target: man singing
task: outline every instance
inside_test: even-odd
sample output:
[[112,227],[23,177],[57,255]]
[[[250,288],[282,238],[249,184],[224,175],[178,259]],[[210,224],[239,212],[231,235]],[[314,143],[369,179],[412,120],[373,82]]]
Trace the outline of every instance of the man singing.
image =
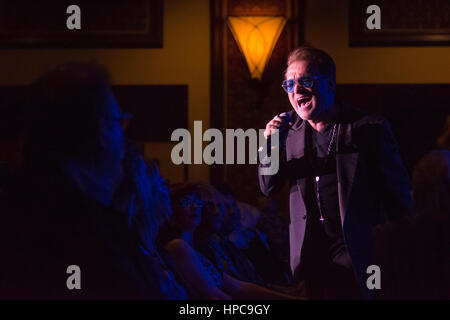
[[367,268],[370,264],[372,240],[372,228],[388,219],[394,219],[410,214],[412,207],[408,174],[404,167],[388,122],[380,116],[368,114],[335,100],[336,86],[336,68],[333,59],[324,51],[307,47],[300,47],[289,54],[283,87],[293,108],[290,112],[277,115],[266,125],[265,134],[266,139],[278,130],[281,138],[279,149],[280,155],[280,167],[276,174],[268,175],[263,169],[271,163],[259,164],[259,182],[262,191],[267,197],[281,189],[285,181],[289,181],[290,193],[290,262],[294,280],[305,281],[308,295],[311,299],[355,299],[372,297],[366,285]]

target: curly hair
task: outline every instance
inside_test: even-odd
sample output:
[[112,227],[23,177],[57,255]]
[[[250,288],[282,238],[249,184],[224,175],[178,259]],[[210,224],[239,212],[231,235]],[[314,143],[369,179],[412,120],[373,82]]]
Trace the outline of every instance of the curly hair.
[[166,185],[157,165],[152,160],[144,160],[137,147],[128,141],[125,147],[125,156],[123,162],[124,177],[117,193],[116,199],[119,206],[125,206],[128,216],[128,221],[129,227],[135,230],[140,236],[142,241],[149,246],[153,246],[159,228],[163,223],[169,219],[171,212],[169,197],[169,189]]
[[67,155],[71,156],[91,153],[96,146],[92,143],[99,134],[98,125],[98,119],[105,114],[107,108],[108,92],[111,88],[107,71],[97,64],[77,62],[71,62],[59,66],[42,75],[29,86],[26,96],[26,148],[27,154],[34,155],[41,157],[48,154]]

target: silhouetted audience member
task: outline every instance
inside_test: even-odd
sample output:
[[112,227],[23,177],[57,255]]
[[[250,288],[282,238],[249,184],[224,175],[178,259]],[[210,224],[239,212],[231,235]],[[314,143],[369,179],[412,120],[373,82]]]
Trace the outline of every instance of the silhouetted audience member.
[[[192,299],[296,299],[295,297],[273,291],[249,282],[241,281],[230,275],[223,268],[219,268],[202,253],[194,249],[194,232],[203,219],[202,210],[205,206],[215,206],[218,204],[208,204],[202,199],[198,189],[194,184],[186,184],[177,188],[171,195],[173,214],[168,222],[160,231],[159,238],[164,243],[173,258],[176,270],[188,290]],[[221,225],[217,222],[217,231]]]
[[445,149],[450,150],[450,115],[447,115],[443,130],[442,131],[441,135],[438,137],[437,142],[437,147],[441,149]]
[[[19,89],[12,87],[6,92],[0,92],[0,99],[0,164],[4,163],[7,167],[9,174],[13,174],[22,164],[23,160],[23,133],[24,121],[23,117],[24,113],[24,94],[18,94]],[[4,93],[12,98],[5,97]]]
[[374,262],[380,266],[381,272],[381,290],[377,290],[378,298],[385,299],[450,299],[450,150],[443,149],[433,151],[423,157],[414,169],[412,182],[415,216],[378,227],[375,232],[375,251]]
[[6,163],[4,163],[0,162],[0,195],[3,195],[6,191],[7,183],[9,174],[8,173],[8,168]]
[[[152,286],[152,267],[140,268],[148,260],[139,250],[137,237],[127,228],[126,217],[109,207],[121,176],[121,164],[123,157],[123,133],[121,128],[122,114],[110,87],[107,74],[100,67],[83,63],[69,63],[58,67],[40,77],[30,88],[26,125],[24,170],[9,187],[10,194],[4,206],[0,235],[1,239],[2,263],[0,267],[0,297],[6,298],[53,299],[160,298]],[[74,265],[80,268],[80,274],[68,267]]]
[[240,227],[240,212],[235,199],[233,195],[230,187],[226,184],[219,184],[215,186],[217,190],[221,193],[223,201],[225,205],[226,209],[223,220],[222,227],[220,231],[221,235],[227,238],[233,230]]
[[201,182],[191,183],[204,203],[201,222],[195,232],[194,247],[209,259],[217,267],[224,270],[229,274],[240,280],[265,285],[264,281],[256,271],[251,262],[245,254],[230,241],[220,233],[225,217],[228,213],[226,205],[221,193],[210,184]]
[[289,285],[291,281],[290,274],[289,265],[283,261],[278,251],[270,245],[265,234],[257,229],[257,225],[261,214],[257,208],[245,203],[238,202],[238,207],[241,214],[241,228],[236,230],[230,234],[230,239],[238,248],[242,250],[252,263],[256,271],[266,283],[280,285]]
[[256,225],[259,219],[259,212],[253,207],[247,204],[242,202],[238,202],[237,204],[240,214],[240,218],[239,225],[235,226],[230,234],[229,233],[228,239],[233,242],[235,246],[241,249],[248,248],[249,243],[252,238],[256,236],[255,229],[256,231]]
[[177,281],[172,270],[173,266],[164,248],[159,247],[156,243],[156,238],[158,230],[161,224],[167,222],[172,212],[170,206],[169,189],[160,173],[159,169],[154,162],[149,160],[145,161],[137,149],[132,143],[127,141],[125,149],[125,157],[123,162],[124,176],[120,186],[115,194],[115,198],[113,202],[114,207],[118,210],[126,214],[129,228],[140,237],[140,248],[145,255],[150,259],[155,269],[155,277],[153,280],[154,286],[162,293],[164,298],[178,300],[187,298],[186,291]]
[[267,235],[268,243],[278,251],[282,259],[288,263],[289,263],[289,225],[280,215],[280,209],[276,202],[273,198],[259,197],[257,206],[261,214],[257,227],[260,231]]

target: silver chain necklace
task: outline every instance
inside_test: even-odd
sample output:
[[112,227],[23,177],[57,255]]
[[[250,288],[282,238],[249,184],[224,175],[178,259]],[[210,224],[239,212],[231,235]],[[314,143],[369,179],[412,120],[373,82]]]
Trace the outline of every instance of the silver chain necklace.
[[[316,195],[320,217],[319,221],[320,220],[324,224],[325,220],[322,209],[319,188],[320,176],[317,175],[315,178],[315,187]],[[331,151],[334,146],[336,133],[337,123],[335,123],[333,127],[332,136],[330,140],[327,151],[328,151],[325,162],[324,168],[328,167],[327,166],[327,163],[331,154]]]

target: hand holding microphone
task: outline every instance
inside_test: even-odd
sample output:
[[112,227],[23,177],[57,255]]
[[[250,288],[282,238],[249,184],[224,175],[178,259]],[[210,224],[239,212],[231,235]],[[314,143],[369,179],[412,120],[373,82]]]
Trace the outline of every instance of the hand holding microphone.
[[276,115],[272,120],[267,123],[264,133],[264,137],[267,139],[278,129],[280,132],[280,136],[283,136],[292,125],[292,119],[288,113],[284,112],[279,115]]
[[[266,144],[260,147],[258,151],[266,155],[271,154],[271,150],[276,149],[279,145],[280,140],[282,145],[284,145],[288,130],[289,130],[293,123],[290,115],[286,112],[284,112],[279,115],[276,115],[272,120],[267,123],[264,133],[264,137],[266,140]],[[275,130],[279,130],[279,139],[274,147],[272,145],[271,136],[277,131]]]

